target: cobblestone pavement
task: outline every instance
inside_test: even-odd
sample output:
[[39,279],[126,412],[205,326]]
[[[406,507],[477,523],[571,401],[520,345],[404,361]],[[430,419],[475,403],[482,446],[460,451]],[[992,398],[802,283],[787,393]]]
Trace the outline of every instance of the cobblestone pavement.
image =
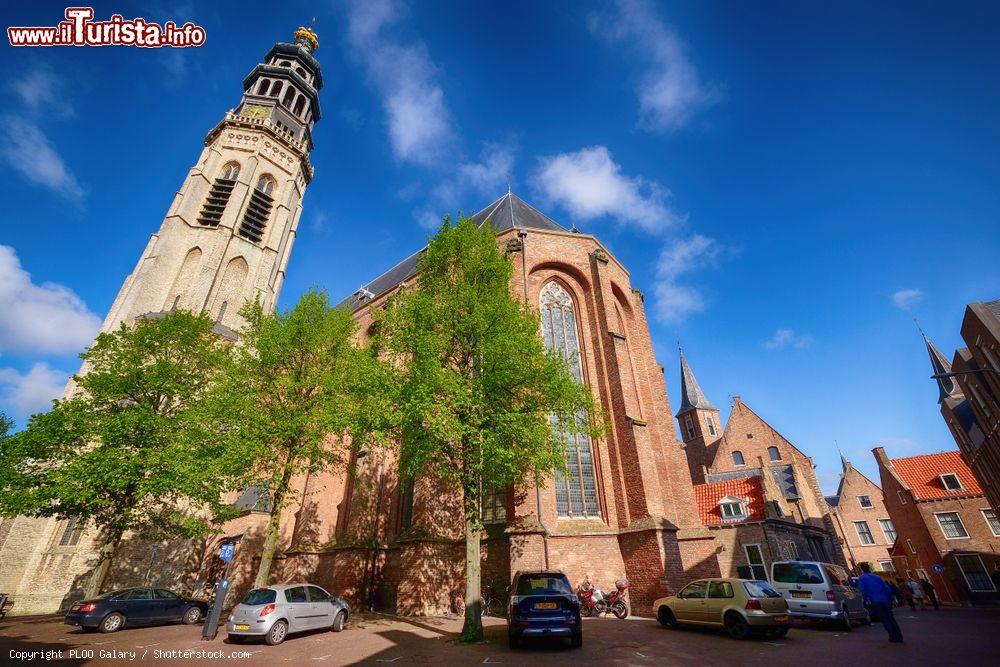
[[[109,635],[84,633],[54,617],[12,617],[0,622],[0,664],[121,665],[131,662],[170,664],[312,665],[385,664],[489,665],[609,663],[623,665],[704,664],[831,665],[995,665],[1000,651],[1000,610],[943,609],[939,612],[902,612],[898,616],[907,643],[892,646],[880,625],[857,627],[849,634],[833,628],[798,623],[785,639],[735,641],[714,630],[666,630],[647,618],[585,620],[583,649],[572,649],[560,642],[531,643],[514,652],[507,648],[504,620],[487,618],[487,642],[469,647],[455,643],[461,624],[456,618],[405,619],[378,615],[357,616],[341,634],[325,631],[293,636],[280,646],[229,644],[222,634],[213,642],[200,641],[200,628],[181,625],[128,629]],[[61,651],[61,656],[48,661],[41,653]]]

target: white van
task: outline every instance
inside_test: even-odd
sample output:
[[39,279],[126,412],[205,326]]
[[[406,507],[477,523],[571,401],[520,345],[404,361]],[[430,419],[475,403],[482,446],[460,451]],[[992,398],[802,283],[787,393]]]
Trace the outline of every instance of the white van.
[[860,592],[850,584],[850,577],[844,568],[834,564],[812,561],[779,561],[771,564],[771,584],[787,601],[790,614],[794,617],[837,622],[843,630],[850,631],[853,621],[868,625],[871,621]]

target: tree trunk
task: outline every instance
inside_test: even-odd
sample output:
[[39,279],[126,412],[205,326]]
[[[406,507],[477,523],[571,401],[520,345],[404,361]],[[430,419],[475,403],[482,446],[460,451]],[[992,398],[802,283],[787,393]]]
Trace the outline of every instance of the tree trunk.
[[287,461],[278,487],[275,491],[272,512],[266,530],[264,543],[262,547],[260,562],[253,586],[258,587],[263,587],[267,585],[271,567],[280,532],[280,523],[282,510],[291,476],[291,463]]
[[99,595],[111,566],[122,537],[122,531],[114,531],[109,535],[107,540],[101,548],[99,554],[99,558],[96,567],[92,573],[85,592],[85,598],[92,598]]
[[461,638],[462,642],[476,642],[483,641],[484,636],[482,623],[481,574],[481,529],[474,520],[466,517],[466,579],[465,602],[465,618]]

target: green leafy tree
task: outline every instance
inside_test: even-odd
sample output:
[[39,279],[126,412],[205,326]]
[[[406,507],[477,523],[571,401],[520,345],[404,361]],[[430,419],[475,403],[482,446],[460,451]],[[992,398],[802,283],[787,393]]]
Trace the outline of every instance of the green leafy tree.
[[548,475],[565,465],[565,436],[574,431],[599,435],[599,413],[590,391],[573,379],[566,360],[545,351],[538,313],[512,295],[512,263],[498,247],[494,231],[487,224],[480,228],[464,217],[454,225],[447,218],[421,259],[416,285],[397,294],[377,320],[376,345],[386,360],[383,370],[394,378],[384,386],[394,387],[391,429],[394,442],[398,445],[402,476],[430,475],[452,482],[461,493],[466,543],[466,609],[462,640],[479,641],[483,636],[481,617],[481,509],[485,486],[504,487],[530,482],[538,484]]
[[0,454],[0,513],[7,516],[22,515],[76,518],[81,524],[100,528],[104,544],[87,589],[88,596],[99,593],[123,536],[130,531],[150,539],[203,535],[212,531],[212,519],[226,515],[219,496],[233,476],[219,465],[225,455],[218,441],[207,437],[196,418],[209,387],[224,366],[232,347],[212,332],[213,322],[209,317],[175,310],[159,319],[139,319],[134,326],[99,335],[92,347],[82,354],[84,372],[73,377],[77,389],[67,399],[55,401],[51,411],[32,416],[25,430],[2,441]]
[[240,486],[255,486],[266,492],[271,504],[271,514],[266,529],[254,586],[266,586],[278,541],[283,510],[296,498],[290,484],[296,475],[335,467],[345,462],[345,446],[359,421],[359,379],[364,376],[368,356],[356,343],[357,324],[345,308],[332,308],[325,293],[310,291],[287,313],[266,313],[258,303],[249,304],[241,311],[248,325],[240,331],[240,344],[233,367],[213,390],[213,405],[227,434],[230,455],[242,459],[247,469]]
[[0,411],[0,443],[2,443],[9,435],[14,426],[14,422],[7,415]]

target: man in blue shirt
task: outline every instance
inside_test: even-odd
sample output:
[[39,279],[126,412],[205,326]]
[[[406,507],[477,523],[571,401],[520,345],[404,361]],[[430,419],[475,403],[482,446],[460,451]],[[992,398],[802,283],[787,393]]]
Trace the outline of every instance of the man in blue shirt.
[[858,580],[858,586],[864,599],[870,603],[872,608],[878,616],[889,635],[889,641],[893,643],[903,643],[901,631],[893,615],[892,604],[894,593],[887,582],[877,575],[871,573],[870,566],[866,561],[860,564],[863,573]]

